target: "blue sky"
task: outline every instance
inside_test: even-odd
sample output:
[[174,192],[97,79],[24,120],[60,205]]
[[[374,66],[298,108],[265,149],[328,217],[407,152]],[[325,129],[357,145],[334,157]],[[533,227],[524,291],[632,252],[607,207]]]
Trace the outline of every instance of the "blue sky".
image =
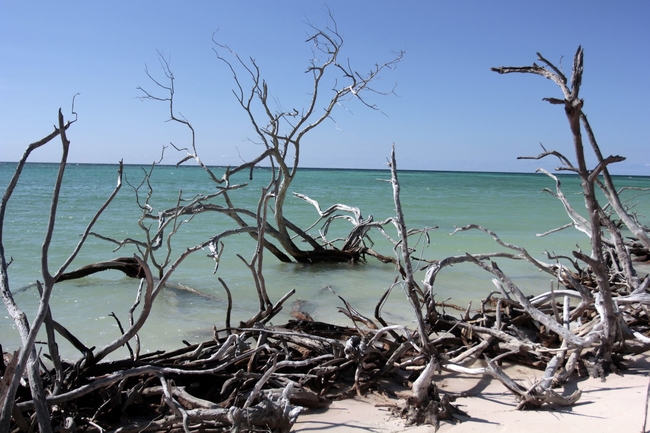
[[[156,49],[168,56],[176,78],[176,107],[196,128],[199,153],[208,165],[234,164],[258,151],[250,124],[231,93],[234,84],[229,70],[215,58],[212,35],[244,57],[254,57],[268,82],[270,94],[285,108],[302,108],[311,89],[304,73],[310,57],[307,21],[322,26],[327,24],[326,6],[330,8],[345,42],[342,54],[360,72],[392,58],[396,50],[407,52],[398,68],[383,75],[377,87],[389,89],[397,83],[396,96],[371,98],[387,116],[351,102],[333,112],[336,122],[326,122],[304,139],[301,158],[304,167],[384,168],[392,143],[396,144],[399,167],[404,169],[532,172],[538,166],[554,168],[557,162],[517,161],[516,156],[539,154],[539,144],[572,155],[571,138],[562,109],[542,101],[543,97],[560,97],[559,89],[550,81],[531,75],[499,75],[489,70],[493,66],[525,66],[536,60],[536,52],[561,65],[568,74],[578,44],[585,48],[585,71],[581,96],[604,154],[626,155],[628,160],[612,168],[613,173],[650,175],[650,140],[645,126],[650,118],[650,2],[644,1],[359,1],[199,1],[25,2],[0,0],[0,161],[16,161],[28,144],[51,132],[59,106],[69,115],[72,96],[79,92],[75,106],[80,118],[71,131],[71,162],[148,163],[159,158],[161,147],[172,141],[181,147],[189,142],[186,130],[169,122],[165,104],[139,100],[137,86],[152,88],[143,70],[147,64],[154,75],[160,73]],[[57,145],[37,151],[32,161],[58,161]],[[174,163],[180,156],[168,151],[165,162]]]

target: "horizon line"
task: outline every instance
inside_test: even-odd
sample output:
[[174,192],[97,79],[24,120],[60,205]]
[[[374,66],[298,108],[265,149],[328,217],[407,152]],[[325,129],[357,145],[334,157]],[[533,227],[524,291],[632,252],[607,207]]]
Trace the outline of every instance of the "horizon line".
[[[455,170],[433,169],[411,169],[406,168],[397,170],[403,172],[457,173],[480,173],[503,174],[509,174],[544,175],[535,171],[499,171],[477,170]],[[390,171],[390,168],[363,168],[329,167],[298,167],[299,170],[344,171]],[[116,166],[120,163],[112,163],[100,162],[96,163],[90,162],[67,162],[66,165],[110,166]],[[166,164],[155,164],[164,167],[172,167],[184,169],[191,169],[202,168],[198,165],[188,165]],[[555,169],[550,172],[556,175],[578,176],[578,174],[569,170],[557,170]],[[613,176],[650,177],[650,175],[638,174],[610,174]],[[134,166],[138,167],[149,166],[153,163],[124,163],[125,166]],[[28,162],[25,164],[59,165],[61,162]],[[226,168],[235,166],[221,165],[207,165],[208,168]],[[271,169],[270,166],[257,165],[254,169]],[[17,161],[0,161],[0,164],[17,164]]]

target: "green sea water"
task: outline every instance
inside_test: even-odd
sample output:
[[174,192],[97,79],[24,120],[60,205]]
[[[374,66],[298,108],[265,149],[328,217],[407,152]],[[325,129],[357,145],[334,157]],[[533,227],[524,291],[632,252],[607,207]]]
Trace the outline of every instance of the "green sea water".
[[[554,181],[542,174],[400,171],[401,199],[408,228],[438,227],[430,232],[429,243],[422,236],[410,239],[416,257],[431,260],[459,254],[504,251],[488,235],[474,230],[450,236],[455,227],[475,223],[494,231],[506,242],[523,246],[540,259],[545,251],[568,255],[576,248],[589,252],[589,238],[572,228],[543,237],[535,236],[570,222],[559,200],[540,190],[555,187]],[[227,306],[226,294],[216,278],[221,277],[230,287],[234,299],[232,324],[252,317],[259,308],[251,273],[237,254],[250,260],[255,244],[246,234],[225,238],[225,250],[217,274],[206,250],[189,257],[172,276],[174,287],[166,289],[156,301],[151,316],[140,334],[144,351],[181,346],[181,341],[198,342],[211,337],[212,327],[223,328]],[[343,304],[327,287],[331,287],[361,313],[372,318],[376,303],[395,278],[395,268],[371,259],[366,264],[309,265],[281,263],[267,252],[264,262],[266,285],[273,302],[293,288],[297,291],[274,323],[288,321],[292,301],[304,301],[302,308],[318,321],[349,325],[349,320],[336,310]],[[40,278],[41,250],[58,164],[28,164],[10,201],[2,239],[7,257],[13,259],[9,268],[10,286],[18,305],[32,318],[37,308],[38,295],[33,283]],[[57,284],[51,299],[53,317],[89,346],[103,346],[120,334],[112,312],[126,325],[128,310],[135,299],[138,281],[111,270],[85,278]],[[56,218],[56,228],[49,255],[49,267],[56,271],[77,244],[80,234],[116,185],[117,165],[68,165]],[[301,169],[290,190],[316,199],[323,209],[337,203],[359,207],[363,216],[381,220],[393,216],[395,212],[388,170]],[[145,167],[125,166],[125,185],[93,229],[96,233],[115,239],[143,239],[133,186],[140,185]],[[173,206],[179,198],[215,191],[204,171],[196,167],[157,166],[152,179],[152,206],[157,211]],[[494,288],[490,274],[470,264],[445,269],[436,281],[437,300],[447,300],[465,306],[471,301],[475,304]],[[180,227],[173,240],[172,257],[224,230],[236,227],[229,218],[212,213],[200,215]],[[526,263],[499,259],[498,264],[528,294],[549,290],[552,280]],[[134,254],[132,246],[116,250],[115,244],[91,236],[68,271],[93,262]],[[257,168],[251,181],[246,173],[235,180],[249,186],[231,194],[236,206],[254,208],[270,171]],[[394,288],[382,313],[385,321],[410,324],[413,314],[401,288]],[[309,227],[318,217],[313,206],[294,197],[287,199],[286,216],[301,227]],[[627,189],[623,195],[643,223],[650,224],[650,195]],[[5,308],[0,316],[0,342],[6,351],[19,347],[19,337]],[[585,213],[577,177],[562,174],[563,190],[578,210]],[[617,186],[650,188],[650,177],[614,177]],[[378,251],[392,255],[392,245],[378,230],[370,233]],[[327,236],[330,240],[346,235],[351,226],[342,219],[336,221]],[[15,163],[0,163],[0,185],[4,192],[15,167]],[[73,359],[79,355],[60,338],[63,354]],[[179,284],[209,295],[204,296],[178,289]],[[394,227],[387,227],[388,234],[396,238]],[[310,232],[315,235],[322,226],[316,225]],[[421,282],[424,272],[417,273],[416,280]]]

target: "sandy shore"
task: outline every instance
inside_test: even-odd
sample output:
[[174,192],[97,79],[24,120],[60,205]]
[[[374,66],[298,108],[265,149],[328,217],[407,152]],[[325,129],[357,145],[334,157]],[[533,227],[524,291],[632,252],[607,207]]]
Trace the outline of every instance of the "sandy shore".
[[[457,424],[442,423],[439,433],[490,432],[504,432],[549,433],[562,431],[583,432],[641,432],[644,421],[646,394],[650,377],[650,362],[648,356],[636,356],[627,363],[628,367],[623,376],[610,375],[605,382],[590,378],[575,379],[565,386],[564,393],[569,395],[577,388],[582,391],[582,397],[576,405],[568,408],[550,407],[535,411],[517,411],[514,397],[497,381],[487,377],[482,378],[457,374],[448,374],[435,378],[442,392],[454,392],[469,391],[474,396],[456,399],[456,404],[470,415]],[[304,412],[292,430],[297,433],[324,432],[330,433],[359,432],[394,433],[400,432],[422,433],[435,431],[431,426],[407,427],[399,420],[391,417],[388,409],[380,405],[390,402],[383,396],[371,395],[363,398],[335,402],[326,410]],[[508,369],[509,375],[522,379],[524,384],[532,383],[542,372],[514,366]]]

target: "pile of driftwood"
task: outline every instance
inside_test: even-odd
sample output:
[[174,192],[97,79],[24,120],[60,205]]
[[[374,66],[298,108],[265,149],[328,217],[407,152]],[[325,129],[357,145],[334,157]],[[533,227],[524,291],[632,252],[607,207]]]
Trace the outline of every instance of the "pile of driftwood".
[[[55,371],[43,370],[43,384],[46,389],[60,391],[47,397],[52,423],[63,431],[261,431],[288,432],[303,408],[321,408],[333,400],[389,388],[387,382],[413,389],[413,398],[396,402],[394,413],[408,418],[409,422],[435,424],[461,412],[452,405],[454,395],[439,394],[431,377],[434,372],[449,371],[491,375],[503,383],[518,399],[520,408],[532,408],[547,403],[569,405],[580,399],[580,390],[567,397],[555,393],[552,388],[565,382],[575,369],[580,375],[602,376],[598,361],[598,314],[593,304],[583,309],[578,294],[565,289],[528,298],[506,290],[487,297],[479,310],[462,312],[450,305],[432,305],[431,314],[426,320],[427,348],[421,347],[417,333],[401,325],[382,326],[380,316],[373,320],[363,316],[347,303],[343,311],[352,318],[356,327],[342,327],[306,320],[291,321],[283,326],[269,326],[259,323],[249,328],[231,328],[215,332],[212,340],[168,352],[162,351],[119,361],[89,363],[87,357],[74,364],[64,363],[60,380]],[[626,338],[620,339],[615,346],[614,357],[646,350],[650,347],[648,338],[642,337],[650,328],[646,295],[638,295],[620,286],[614,294]],[[30,431],[34,406],[28,386],[21,386],[16,395],[12,430]],[[528,387],[510,379],[498,366],[505,360],[547,371],[539,381]],[[14,360],[3,366],[3,375],[10,373]],[[578,301],[571,307],[570,298]]]
[[[0,431],[58,431],[129,432],[160,431],[267,431],[287,433],[303,409],[325,407],[330,401],[378,390],[388,392],[390,381],[410,389],[410,397],[396,401],[392,412],[410,422],[436,425],[460,412],[453,404],[454,395],[439,393],[433,378],[436,373],[447,371],[493,376],[517,397],[519,409],[534,408],[546,404],[571,405],[580,398],[580,390],[565,396],[553,390],[574,374],[601,376],[620,367],[621,356],[650,349],[648,308],[650,277],[637,273],[634,257],[647,259],[650,248],[649,230],[622,204],[606,167],[622,157],[602,157],[578,97],[582,71],[582,49],[577,50],[571,82],[556,67],[539,55],[540,66],[495,69],[499,73],[522,72],[538,74],[557,82],[565,97],[548,101],[564,106],[574,138],[577,166],[558,152],[545,152],[538,157],[557,156],[565,169],[576,173],[581,178],[588,218],[575,211],[562,193],[560,179],[547,173],[555,182],[555,190],[549,192],[561,200],[574,227],[588,235],[593,250],[589,255],[577,250],[566,256],[548,255],[548,262],[539,260],[520,247],[506,243],[488,229],[471,224],[456,231],[481,230],[503,248],[490,254],[468,254],[429,261],[422,281],[417,281],[408,238],[416,232],[407,229],[402,211],[394,148],[389,162],[396,214],[382,223],[362,218],[358,209],[338,204],[323,212],[316,201],[300,195],[317,208],[323,228],[320,241],[289,223],[280,212],[293,170],[275,178],[262,193],[256,213],[235,207],[227,194],[241,186],[227,183],[218,191],[155,214],[149,202],[152,187],[138,199],[146,241],[104,239],[135,247],[137,254],[66,272],[103,211],[121,186],[121,167],[117,188],[84,231],[77,247],[57,271],[49,271],[48,254],[69,143],[62,114],[53,134],[29,146],[8,187],[0,206],[0,228],[6,207],[30,152],[60,135],[63,146],[63,161],[56,181],[42,259],[42,279],[36,284],[41,296],[37,314],[30,324],[13,299],[7,273],[8,263],[0,237],[0,284],[3,300],[21,336],[23,350],[4,355],[2,365]],[[255,255],[247,262],[259,299],[259,313],[234,327],[229,316],[233,302],[226,281],[220,280],[228,296],[229,306],[223,329],[214,329],[213,339],[174,351],[140,354],[138,334],[170,276],[189,254],[208,248],[217,268],[223,249],[221,239],[233,233],[248,233],[257,240]],[[376,304],[372,319],[360,312],[368,306],[354,306],[342,299],[351,327],[340,327],[313,321],[298,303],[291,310],[296,320],[279,327],[268,325],[294,292],[273,303],[266,290],[262,269],[262,254],[266,250],[282,259],[274,239],[298,261],[329,260],[362,260],[368,254],[396,264],[399,277]],[[137,299],[129,313],[129,322],[117,339],[102,348],[88,347],[57,322],[49,306],[49,296],[58,281],[82,277],[102,269],[117,269],[140,280]],[[483,300],[479,309],[463,309],[436,301],[434,286],[437,275],[447,266],[468,261],[493,274],[496,289]],[[183,251],[173,262],[170,251],[158,257],[155,251],[167,244],[184,219],[203,211],[221,212],[236,221],[239,227]],[[549,293],[527,297],[496,264],[495,260],[524,260],[556,281]],[[386,322],[381,315],[390,291],[400,286],[414,312],[415,329]],[[543,370],[542,378],[526,387],[510,378],[499,366],[505,360]],[[388,258],[373,251],[366,234],[373,228],[387,235],[384,226],[394,226],[394,255]],[[346,218],[354,227],[340,249],[325,239],[326,227],[336,218]],[[82,354],[77,362],[65,362],[58,354],[57,338],[67,339]],[[586,168],[580,128],[585,128],[598,163],[594,169]],[[41,324],[47,332],[47,355],[37,352],[34,342]],[[313,251],[298,250],[289,233],[289,228],[314,247]],[[107,361],[107,356],[126,345],[132,356],[118,361]],[[255,82],[252,95],[265,99],[266,86],[253,71]],[[282,158],[277,143],[268,146],[263,157]],[[603,207],[596,199],[595,188],[600,188],[609,203]],[[276,227],[267,221],[267,212],[273,199]],[[143,222],[149,217],[160,221],[156,231]],[[212,204],[211,199],[225,196],[226,206]],[[262,158],[236,169],[251,167]],[[313,68],[317,80],[322,69]],[[156,278],[149,264],[159,271]],[[632,236],[623,236],[623,226]],[[241,96],[242,105],[251,100]]]
[[[378,391],[391,392],[391,383],[411,390],[410,398],[395,401],[393,413],[406,419],[407,423],[428,423],[437,426],[441,420],[454,421],[454,415],[464,413],[453,405],[454,395],[441,393],[432,379],[434,374],[446,371],[492,376],[501,382],[519,400],[518,409],[535,408],[544,404],[571,405],[581,397],[579,390],[568,396],[553,391],[573,374],[605,377],[606,369],[619,368],[622,355],[650,349],[648,277],[636,279],[641,283],[634,289],[618,266],[608,266],[618,333],[609,354],[603,353],[603,326],[597,283],[591,270],[577,265],[571,269],[555,262],[548,265],[532,258],[524,249],[504,243],[495,234],[479,226],[467,226],[458,231],[477,229],[492,235],[498,243],[516,252],[451,257],[429,263],[423,285],[414,282],[406,231],[397,246],[402,288],[412,303],[418,329],[388,323],[381,317],[386,295],[378,301],[371,319],[342,298],[341,312],[347,315],[354,326],[344,327],[313,321],[300,302],[293,303],[291,314],[298,319],[281,326],[268,325],[294,292],[290,292],[275,304],[265,302],[268,296],[260,291],[260,312],[248,321],[232,327],[228,316],[226,329],[214,329],[213,339],[169,352],[161,351],[144,355],[131,346],[136,336],[123,340],[132,352],[130,359],[100,362],[106,352],[75,343],[84,356],[73,365],[57,359],[58,367],[40,371],[51,425],[62,431],[104,431],[127,432],[156,431],[261,431],[288,432],[302,410],[327,406],[330,401]],[[446,266],[462,262],[473,262],[494,274],[496,289],[483,300],[479,309],[471,310],[436,302],[432,289],[437,274]],[[557,290],[527,298],[491,259],[500,258],[530,260],[539,268],[558,277]],[[17,389],[11,417],[11,430],[31,431],[37,415],[31,389],[23,382]],[[540,380],[526,387],[511,378],[499,367],[503,361],[526,365],[545,371]],[[159,290],[143,261],[117,260],[108,263],[109,270],[131,265],[128,272],[135,276],[144,271],[143,283],[152,284],[152,294]],[[4,379],[10,377],[18,357],[14,355],[3,367]],[[393,152],[393,183],[397,204],[399,192]],[[54,323],[59,333],[74,343],[74,336]],[[397,206],[396,226],[403,231],[401,207]],[[65,278],[86,273],[74,271]],[[637,245],[640,256],[648,252]],[[141,269],[131,269],[139,262]]]

